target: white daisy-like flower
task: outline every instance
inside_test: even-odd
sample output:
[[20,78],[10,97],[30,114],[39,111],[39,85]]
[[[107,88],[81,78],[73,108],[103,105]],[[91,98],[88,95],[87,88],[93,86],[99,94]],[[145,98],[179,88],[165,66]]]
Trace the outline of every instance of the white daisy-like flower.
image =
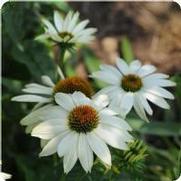
[[79,91],[83,92],[86,96],[91,97],[93,93],[92,87],[91,86],[88,81],[80,77],[75,76],[59,80],[55,85],[49,76],[43,76],[41,77],[43,85],[35,83],[26,84],[24,89],[21,90],[26,93],[28,93],[23,95],[13,97],[11,100],[13,101],[22,102],[33,102],[37,103],[35,107],[36,108],[38,108],[42,106],[42,105],[49,104],[53,102],[54,102],[54,97],[55,93],[59,92],[68,93],[72,93],[75,91]]
[[109,86],[102,89],[99,93],[106,93],[109,97],[111,101],[110,106],[113,110],[113,108],[120,112],[121,116],[126,116],[130,111],[133,107],[138,115],[144,120],[148,121],[145,111],[150,115],[152,115],[153,111],[149,104],[148,100],[149,101],[160,107],[165,109],[169,109],[169,105],[164,98],[169,99],[174,99],[174,96],[170,92],[165,89],[165,87],[169,87],[177,85],[175,83],[166,79],[170,76],[162,73],[153,73],[156,71],[156,67],[152,65],[144,65],[142,66],[140,60],[135,60],[129,65],[123,60],[117,57],[116,66],[104,65],[100,65],[100,71],[94,72],[90,77],[96,78],[109,84]]
[[[106,107],[108,105],[108,101],[105,101],[105,95],[99,95],[96,99],[92,100],[90,99],[80,92],[75,92],[72,94],[57,93],[55,96],[55,100],[59,106],[56,106],[58,110],[54,112],[55,115],[51,118],[47,117],[47,113],[42,117],[44,121],[38,124],[32,131],[32,135],[41,139],[48,140],[48,143],[44,147],[39,156],[46,156],[51,155],[57,152],[59,157],[63,157],[63,164],[65,173],[68,173],[73,167],[77,161],[78,158],[83,168],[86,172],[90,172],[93,164],[93,152],[105,165],[111,166],[111,155],[107,144],[118,149],[125,150],[128,148],[127,143],[133,139],[129,132],[131,129],[127,122],[121,118],[117,117],[116,113]],[[50,111],[49,113],[53,115]]]
[[96,28],[85,28],[89,22],[89,20],[85,20],[78,23],[79,15],[79,13],[78,12],[74,13],[70,11],[66,16],[64,19],[57,11],[54,11],[54,22],[55,26],[49,21],[46,19],[42,19],[42,21],[45,27],[45,33],[36,38],[39,39],[43,39],[50,38],[54,41],[60,43],[67,43],[71,44],[80,43],[87,43],[92,40],[94,39],[94,33],[96,32]]

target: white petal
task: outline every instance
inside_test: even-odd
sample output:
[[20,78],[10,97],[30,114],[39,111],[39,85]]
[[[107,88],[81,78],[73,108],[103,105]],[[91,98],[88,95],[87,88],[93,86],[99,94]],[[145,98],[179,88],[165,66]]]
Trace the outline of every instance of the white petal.
[[103,109],[104,108],[109,104],[109,100],[107,95],[103,94],[101,95],[94,95],[93,100],[94,103],[98,109],[99,110]]
[[120,114],[116,112],[109,108],[105,108],[101,110],[100,113],[101,114],[103,114],[111,116],[117,115]]
[[101,123],[114,127],[124,130],[128,130],[131,131],[132,129],[126,121],[118,117],[114,116],[110,116],[100,113],[100,117]]
[[120,71],[117,71],[119,70],[115,67],[110,65],[102,64],[101,66],[100,64],[100,69],[104,71],[107,71],[111,73],[115,74],[115,76],[122,77],[122,75]]
[[130,72],[133,73],[137,72],[141,67],[141,62],[138,60],[134,60],[136,61],[131,62],[129,69],[130,67]]
[[144,87],[148,88],[157,86],[166,87],[171,87],[176,85],[176,83],[172,81],[163,79],[159,79],[150,77],[145,77],[143,80]]
[[51,88],[46,87],[44,88],[31,87],[29,88],[22,89],[23,92],[30,93],[40,94],[51,95],[53,94],[53,89]]
[[85,20],[81,22],[75,27],[74,31],[73,29],[73,34],[75,34],[84,29],[89,22],[89,20]]
[[144,94],[147,99],[158,106],[165,109],[169,109],[170,107],[166,101],[161,97],[154,95],[150,93],[145,92]]
[[170,99],[174,99],[173,93],[172,95],[169,91],[168,91],[163,88],[159,87],[154,87],[152,88],[144,90],[155,95],[165,98]]
[[68,132],[67,131],[60,133],[60,134],[49,141],[48,142],[44,147],[40,154],[39,155],[40,157],[47,156],[51,155],[57,152],[57,149],[58,145],[63,138],[64,138],[67,133],[68,135]]
[[41,77],[43,84],[44,84],[50,87],[54,87],[55,85],[51,79],[49,79],[51,78],[45,75],[44,75],[42,76]]
[[155,73],[151,74],[145,77],[149,78],[160,79],[164,79],[169,77],[169,75],[161,73]]
[[72,31],[74,28],[77,22],[79,17],[79,13],[77,11],[72,18],[67,29],[69,32],[73,32]]
[[67,118],[67,114],[68,114],[64,109],[59,106],[57,106],[49,104],[50,105],[47,105],[36,110],[32,112],[22,119],[20,123],[23,125],[28,125],[33,124],[40,121],[51,119],[57,118],[62,119],[62,120]]
[[56,94],[55,95],[55,100],[57,104],[58,104],[68,111],[70,111],[75,107],[72,97],[68,94],[62,93],[58,93]]
[[90,147],[86,138],[86,135],[84,134],[80,134],[79,136],[78,151],[78,155],[80,162],[82,166],[86,172],[91,172],[91,170],[93,163],[93,153]]
[[85,37],[87,37],[96,32],[98,30],[95,28],[88,28],[86,29],[85,29],[79,32],[75,35],[76,38],[80,40]]
[[136,112],[139,116],[139,117],[148,122],[149,122],[149,121],[145,113],[143,106],[139,100],[137,96],[135,96],[134,101],[134,105],[133,105]]
[[42,139],[40,141],[40,147],[42,148],[46,146],[49,141],[50,140],[46,140]]
[[140,102],[141,103],[148,114],[151,115],[153,114],[153,112],[145,96],[143,95],[145,94],[137,93],[137,95],[136,95]]
[[125,74],[124,75],[128,73],[129,73],[129,68],[127,64],[123,59],[119,58],[117,58],[116,63],[117,66],[121,73]]
[[[58,124],[58,122],[59,120],[55,119],[57,120],[46,121],[41,123],[33,129],[31,135],[42,139],[51,139],[59,134],[64,131],[68,130],[68,126],[64,123],[62,124]],[[61,121],[63,122],[65,121],[60,120],[61,123]]]
[[143,77],[152,73],[156,71],[156,67],[152,65],[143,65],[139,70],[138,72],[137,72],[139,76]]
[[0,181],[5,181],[6,179],[10,179],[12,176],[9,174],[2,172],[0,172]]
[[90,104],[91,100],[87,97],[81,92],[77,92],[77,91],[73,93],[72,96],[74,103],[74,104],[78,106],[79,105],[85,105]]
[[56,27],[59,32],[62,31],[63,25],[63,20],[61,16],[58,11],[54,11],[54,22]]
[[111,73],[106,71],[96,71],[98,72],[93,72],[91,76],[90,77],[96,78],[100,80],[109,84],[116,85],[120,85],[120,77],[118,77]]
[[103,140],[101,140],[98,136],[97,137],[95,133],[92,132],[87,134],[87,139],[91,148],[93,151],[102,161],[103,162],[108,165],[111,166],[111,155],[109,150],[107,146]]
[[46,19],[42,19],[42,21],[45,25],[47,28],[47,32],[49,35],[50,36],[51,36],[53,40],[58,41],[62,41],[62,40],[58,35],[56,30],[52,24],[47,20]]
[[54,99],[50,98],[42,97],[43,96],[31,95],[26,94],[24,95],[16,96],[11,99],[12,101],[23,102],[38,102],[47,103],[52,101]]
[[[74,145],[75,140],[76,142],[77,136],[78,134],[75,132],[71,132],[69,133],[62,139],[57,148],[57,150],[59,157],[62,157],[63,156],[72,149],[72,145]],[[75,149],[74,151],[76,151]]]
[[63,21],[63,26],[62,31],[67,31],[69,23],[72,17],[72,13],[73,15],[72,11],[69,11],[65,18],[64,23]]
[[120,107],[121,115],[125,116],[126,115],[131,111],[133,105],[134,99],[134,94],[130,92],[126,93],[122,96],[121,104]]
[[109,127],[106,128],[106,126],[102,125],[100,126],[99,127],[95,129],[96,134],[108,144],[115,148],[117,148],[123,150],[127,150],[128,148],[127,144],[124,142],[128,141],[131,141],[132,139],[132,137],[131,136],[127,137],[129,134],[126,132],[119,130],[115,128]]
[[35,126],[36,127],[39,123],[38,121],[37,123],[31,124],[27,126],[25,130],[26,134],[27,134],[31,133]]
[[78,158],[77,153],[76,147],[77,145],[77,140],[72,146],[72,148],[69,152],[64,155],[63,161],[64,171],[66,174],[72,169],[76,162]]

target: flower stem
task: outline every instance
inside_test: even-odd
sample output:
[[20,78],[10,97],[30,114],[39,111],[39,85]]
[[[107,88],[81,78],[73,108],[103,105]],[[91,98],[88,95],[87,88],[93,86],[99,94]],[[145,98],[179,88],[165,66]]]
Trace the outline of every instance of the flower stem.
[[61,47],[60,57],[59,66],[61,67],[58,68],[58,72],[62,79],[66,78],[65,77],[64,75],[66,75],[65,72],[64,59],[65,54],[66,50],[66,48]]

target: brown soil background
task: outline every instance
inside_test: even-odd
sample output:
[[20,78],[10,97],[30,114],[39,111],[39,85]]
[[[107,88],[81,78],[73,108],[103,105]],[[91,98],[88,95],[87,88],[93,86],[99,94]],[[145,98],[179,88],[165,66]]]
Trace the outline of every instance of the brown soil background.
[[92,43],[91,48],[95,53],[103,62],[110,63],[114,63],[115,58],[120,52],[120,43],[123,37],[127,36],[131,42],[135,58],[140,59],[144,63],[150,63],[156,65],[160,71],[171,74],[181,72],[181,10],[178,4],[171,2],[68,2],[74,10],[80,11],[81,17],[83,19],[87,18],[90,19],[90,25],[98,28],[97,38],[95,42]]

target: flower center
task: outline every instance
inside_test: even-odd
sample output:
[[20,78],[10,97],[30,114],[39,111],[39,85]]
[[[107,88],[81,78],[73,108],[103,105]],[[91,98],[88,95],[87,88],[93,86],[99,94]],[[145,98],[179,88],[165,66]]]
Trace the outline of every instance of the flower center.
[[67,41],[73,38],[73,35],[71,33],[67,32],[61,32],[60,31],[59,36],[65,40],[67,40]]
[[89,83],[89,82],[82,78],[78,77],[69,77],[71,78],[67,78],[63,80],[58,81],[54,88],[54,93],[60,92],[67,93],[71,93],[71,94],[75,92],[75,91],[79,91],[85,94],[87,97],[91,98],[92,94],[93,94],[93,90],[90,84]]
[[84,133],[92,131],[95,127],[96,128],[99,122],[99,118],[98,113],[94,108],[88,105],[81,105],[76,107],[69,113],[68,117],[69,125],[70,129],[71,129],[79,133],[82,132]]
[[128,92],[130,91],[131,92],[135,92],[141,89],[142,85],[142,81],[140,77],[136,75],[132,74],[127,74],[129,75],[125,75],[121,81],[121,85],[124,90]]

